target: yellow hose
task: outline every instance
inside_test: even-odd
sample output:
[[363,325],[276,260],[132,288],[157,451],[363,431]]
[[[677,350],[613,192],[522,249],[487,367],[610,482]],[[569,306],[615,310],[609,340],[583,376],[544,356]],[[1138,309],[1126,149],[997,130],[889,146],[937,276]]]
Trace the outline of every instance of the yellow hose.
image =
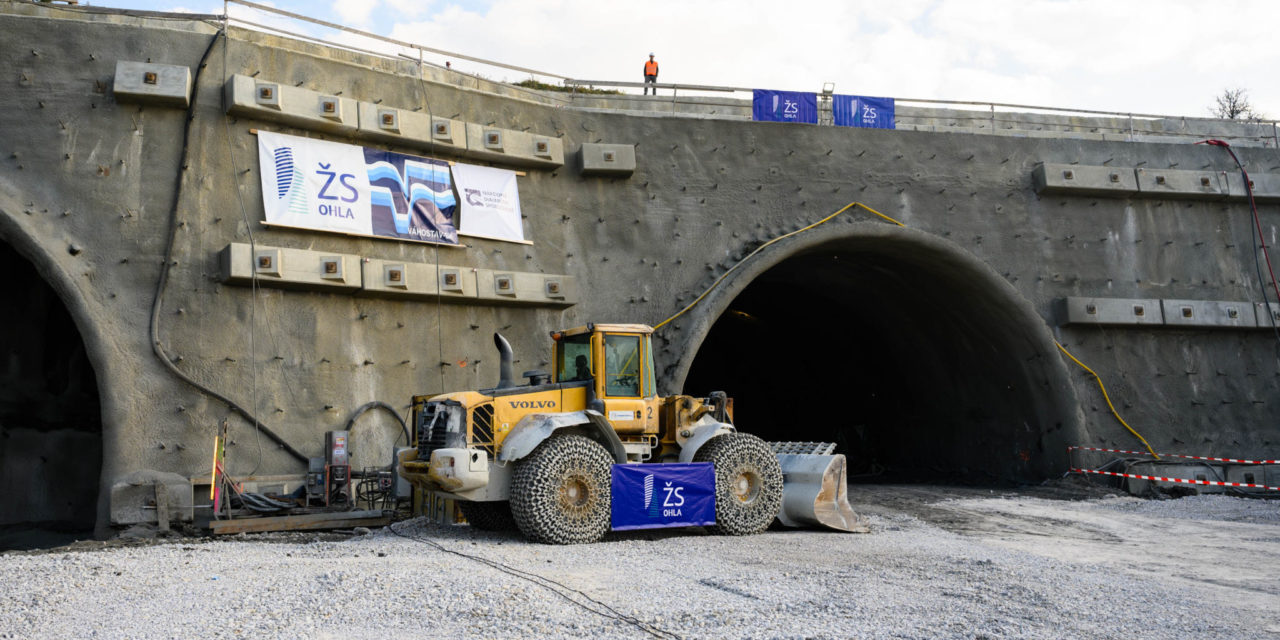
[[859,202],[851,202],[823,219],[797,230],[777,237],[761,245],[737,262],[718,278],[700,295],[674,315],[652,327],[656,330],[678,318],[699,303],[731,273],[748,260],[762,250],[775,243],[814,228],[827,222],[853,207],[859,207],[883,219],[899,226],[905,226],[904,224],[869,207]]
[[1149,452],[1156,460],[1160,459],[1148,442],[1121,417],[1116,410],[1102,381],[1099,375],[1075,357],[1061,344],[1055,341],[1055,345],[1070,359],[1086,371],[1093,376],[1099,387],[1108,406],[1115,417],[1129,432],[1139,439]]

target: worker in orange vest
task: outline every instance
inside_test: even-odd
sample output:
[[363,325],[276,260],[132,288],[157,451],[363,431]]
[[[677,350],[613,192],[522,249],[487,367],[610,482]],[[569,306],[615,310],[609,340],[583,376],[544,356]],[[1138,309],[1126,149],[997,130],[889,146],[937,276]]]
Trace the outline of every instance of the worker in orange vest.
[[649,91],[649,85],[653,84],[653,93],[656,97],[656,82],[659,69],[658,64],[654,59],[654,55],[651,51],[649,55],[649,59],[644,65],[644,94],[647,95]]

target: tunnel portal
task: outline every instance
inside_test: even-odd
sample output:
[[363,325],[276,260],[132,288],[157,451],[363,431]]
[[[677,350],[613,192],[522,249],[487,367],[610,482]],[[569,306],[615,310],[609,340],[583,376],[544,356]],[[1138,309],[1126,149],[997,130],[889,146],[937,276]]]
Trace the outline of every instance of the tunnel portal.
[[8,245],[0,241],[0,269],[9,276],[0,280],[0,296],[8,311],[0,316],[0,492],[0,549],[48,547],[91,536],[96,522],[102,452],[102,424],[97,382],[82,339],[69,312],[35,267]]
[[810,248],[785,258],[752,280],[719,315],[697,351],[684,384],[685,393],[700,395],[723,389],[734,399],[736,425],[769,441],[829,441],[849,457],[851,479],[873,482],[942,482],[968,484],[1001,484],[1037,481],[1049,474],[1058,446],[1046,447],[1046,435],[1062,428],[1067,400],[1052,382],[1055,357],[1042,320],[1010,297],[1011,292],[988,267],[952,253],[903,241],[852,238]]

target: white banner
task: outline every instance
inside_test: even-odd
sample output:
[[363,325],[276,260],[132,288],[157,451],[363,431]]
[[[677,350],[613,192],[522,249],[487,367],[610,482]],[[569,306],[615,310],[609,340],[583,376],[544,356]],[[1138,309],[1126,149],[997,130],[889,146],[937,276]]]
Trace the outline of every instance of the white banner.
[[[267,223],[367,235],[372,235],[371,217],[367,214],[370,192],[362,148],[354,146],[260,131],[258,135],[264,209]],[[359,215],[353,206],[363,202],[364,215]]]
[[351,145],[260,131],[258,135],[263,202],[266,222],[270,224],[361,235],[440,243],[457,244],[457,234],[451,219],[456,206],[448,164],[441,161]]
[[455,164],[452,168],[460,199],[460,219],[459,234],[524,243],[521,209],[517,185],[517,176],[514,171],[473,165]]

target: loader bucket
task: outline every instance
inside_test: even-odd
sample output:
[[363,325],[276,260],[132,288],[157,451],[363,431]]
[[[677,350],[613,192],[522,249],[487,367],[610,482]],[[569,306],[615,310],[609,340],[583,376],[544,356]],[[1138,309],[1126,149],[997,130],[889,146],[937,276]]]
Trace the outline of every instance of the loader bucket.
[[[845,455],[829,453],[835,446],[831,445],[824,453],[777,453],[784,480],[783,497],[778,519],[783,525],[790,527],[824,527],[841,531],[865,533],[871,531],[864,520],[854,513],[848,501],[846,462]],[[779,444],[791,445],[796,443],[774,443],[776,452],[780,449]]]

